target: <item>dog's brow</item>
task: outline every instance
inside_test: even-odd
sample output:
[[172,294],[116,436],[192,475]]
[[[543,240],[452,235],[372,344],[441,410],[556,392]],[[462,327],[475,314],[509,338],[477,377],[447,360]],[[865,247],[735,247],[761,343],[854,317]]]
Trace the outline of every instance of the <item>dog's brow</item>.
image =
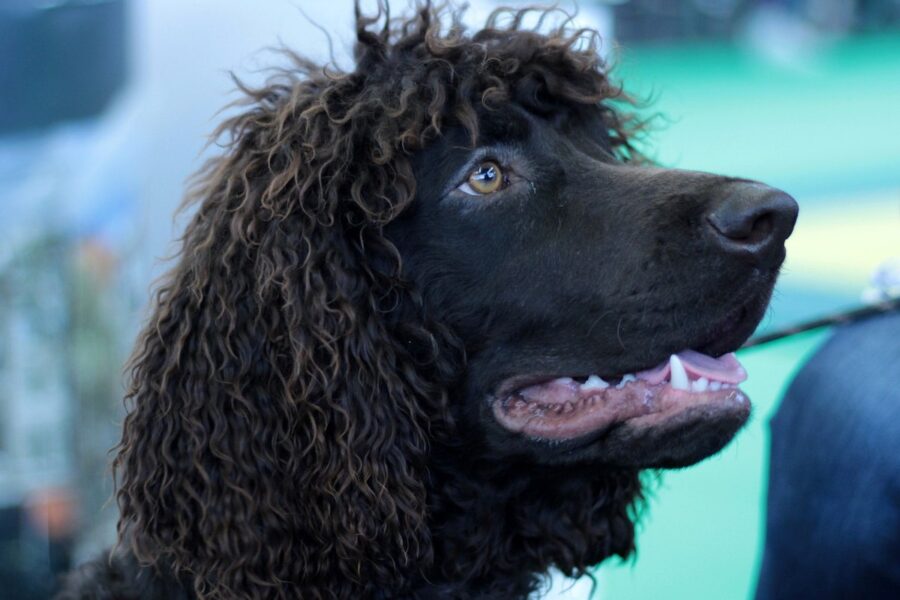
[[483,119],[481,124],[483,136],[488,143],[495,140],[502,140],[503,142],[518,141],[525,141],[528,137],[532,125],[528,119],[514,113],[507,113],[498,118],[487,118]]

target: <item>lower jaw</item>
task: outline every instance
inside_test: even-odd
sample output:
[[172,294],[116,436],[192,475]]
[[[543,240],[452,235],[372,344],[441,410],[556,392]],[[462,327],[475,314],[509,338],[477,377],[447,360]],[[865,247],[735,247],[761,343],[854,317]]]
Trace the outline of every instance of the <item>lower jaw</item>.
[[681,415],[701,409],[712,414],[723,412],[749,411],[750,403],[746,395],[737,387],[726,387],[715,391],[693,392],[673,388],[667,383],[655,384],[636,380],[614,394],[599,392],[574,403],[547,406],[510,397],[494,400],[492,407],[495,419],[507,430],[535,440],[563,441],[598,435],[616,426],[625,424],[638,429],[664,427],[667,423],[677,421]]

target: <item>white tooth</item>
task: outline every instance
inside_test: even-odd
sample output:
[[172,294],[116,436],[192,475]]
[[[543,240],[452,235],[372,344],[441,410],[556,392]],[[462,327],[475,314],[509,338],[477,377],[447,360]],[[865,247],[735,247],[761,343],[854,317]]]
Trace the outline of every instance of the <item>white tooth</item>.
[[605,389],[609,387],[609,384],[597,375],[590,375],[581,388],[588,391],[593,390]]
[[711,381],[709,384],[709,389],[712,391],[719,391],[722,387],[722,383],[718,381]]
[[574,380],[570,377],[560,377],[555,380],[556,383],[565,384],[571,384]]
[[616,389],[621,389],[625,387],[625,385],[632,381],[636,381],[636,377],[632,374],[625,374],[622,378],[618,384],[616,385]]
[[702,392],[706,391],[709,385],[709,381],[704,377],[700,377],[699,379],[692,381],[691,386],[691,391],[696,392]]
[[674,389],[689,391],[689,379],[681,360],[674,354],[670,356],[670,376],[671,380],[670,385]]

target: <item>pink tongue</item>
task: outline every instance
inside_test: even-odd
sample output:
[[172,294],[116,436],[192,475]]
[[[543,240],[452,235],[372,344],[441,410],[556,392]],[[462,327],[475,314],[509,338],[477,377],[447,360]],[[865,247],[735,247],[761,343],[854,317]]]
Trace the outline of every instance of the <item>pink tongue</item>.
[[[686,372],[694,378],[704,377],[711,381],[717,381],[725,383],[736,384],[742,382],[748,377],[745,370],[737,359],[734,353],[729,353],[717,358],[712,357],[692,350],[685,350],[675,355],[681,360]],[[670,373],[670,364],[668,360],[654,368],[636,374],[637,378],[647,381],[653,384],[658,384],[667,379]]]

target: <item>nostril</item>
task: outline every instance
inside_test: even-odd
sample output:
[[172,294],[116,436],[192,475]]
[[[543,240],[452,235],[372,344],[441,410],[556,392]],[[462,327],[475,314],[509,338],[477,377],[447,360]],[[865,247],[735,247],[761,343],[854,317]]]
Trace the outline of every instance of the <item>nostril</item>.
[[719,244],[727,251],[740,253],[761,261],[767,260],[774,256],[783,256],[783,244],[792,231],[797,215],[797,205],[792,197],[778,190],[756,183],[742,183],[730,188],[728,195],[716,202],[707,216],[707,220],[714,231]]
[[775,217],[773,213],[769,212],[765,212],[753,221],[750,234],[747,240],[748,243],[756,243],[769,237],[773,233]]
[[746,244],[755,244],[763,241],[771,235],[775,226],[775,217],[773,213],[768,211],[758,214],[739,214],[724,218],[720,214],[719,218],[709,217],[710,223],[719,234],[735,242]]

